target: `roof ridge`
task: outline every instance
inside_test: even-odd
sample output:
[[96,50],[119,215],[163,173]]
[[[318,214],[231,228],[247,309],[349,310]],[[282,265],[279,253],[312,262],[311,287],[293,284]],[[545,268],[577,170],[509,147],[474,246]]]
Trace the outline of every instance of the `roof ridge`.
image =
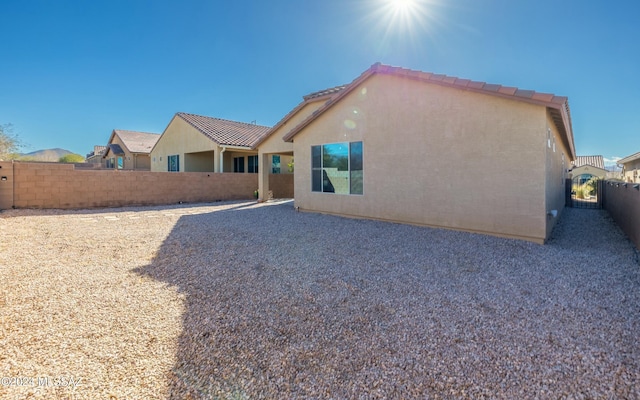
[[242,124],[250,126],[253,126],[269,128],[271,127],[264,125],[260,125],[256,123],[248,122],[236,121],[228,119],[223,118],[213,117],[197,114],[182,112],[178,112],[175,114],[180,115],[188,115],[202,118],[206,118],[214,120],[229,122],[236,124]]
[[352,81],[344,90],[340,90],[335,96],[331,96],[328,102],[282,137],[284,141],[292,141],[293,137],[305,127],[348,94],[355,88],[374,75],[378,74],[391,75],[461,90],[467,90],[477,93],[496,96],[546,107],[552,115],[554,122],[564,138],[570,153],[571,157],[575,156],[575,148],[568,97],[559,96],[549,93],[536,92],[532,90],[525,90],[514,87],[500,85],[449,76],[442,74],[436,74],[387,65],[376,62]]
[[114,131],[119,132],[125,132],[140,133],[154,135],[161,135],[158,133],[141,131],[137,131],[124,129],[113,129]]
[[[434,83],[440,83],[448,86],[486,91],[498,93],[504,95],[558,104],[564,103],[568,98],[565,96],[561,96],[545,92],[538,92],[534,90],[522,89],[516,87],[479,81],[442,74],[427,72],[396,66],[384,64],[377,62],[371,66],[370,71],[375,73],[390,74],[398,75],[416,79],[423,80]],[[567,104],[567,113],[569,111]]]

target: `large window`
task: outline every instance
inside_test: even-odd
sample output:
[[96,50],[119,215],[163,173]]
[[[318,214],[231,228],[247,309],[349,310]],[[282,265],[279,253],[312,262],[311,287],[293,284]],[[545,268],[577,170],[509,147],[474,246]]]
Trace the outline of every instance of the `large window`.
[[234,172],[237,173],[244,173],[244,157],[234,157]]
[[312,146],[311,150],[312,160],[312,191],[317,192],[344,194],[363,194],[363,146],[362,142],[343,142],[316,146]]
[[258,173],[258,156],[256,155],[251,155],[253,156],[248,156],[248,172],[251,173]]
[[168,163],[168,171],[171,172],[179,172],[179,155],[170,155],[167,157]]

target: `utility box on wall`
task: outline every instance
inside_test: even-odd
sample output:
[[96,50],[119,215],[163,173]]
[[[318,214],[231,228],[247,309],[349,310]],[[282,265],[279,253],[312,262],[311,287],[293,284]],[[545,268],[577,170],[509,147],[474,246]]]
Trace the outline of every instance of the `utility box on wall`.
[[13,191],[13,162],[4,162],[0,161],[0,210],[13,208],[13,198],[14,200]]

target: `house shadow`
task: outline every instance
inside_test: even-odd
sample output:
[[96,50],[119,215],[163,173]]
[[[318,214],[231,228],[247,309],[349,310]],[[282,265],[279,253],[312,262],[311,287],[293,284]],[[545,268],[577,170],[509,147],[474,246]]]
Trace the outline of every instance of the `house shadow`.
[[[557,394],[577,379],[597,379],[577,372],[585,367],[575,349],[595,336],[624,338],[621,333],[608,329],[615,324],[596,324],[590,308],[572,308],[582,283],[599,270],[585,272],[582,262],[563,271],[546,261],[566,254],[565,242],[575,228],[571,223],[561,225],[556,241],[550,246],[444,230],[296,212],[291,202],[267,204],[244,204],[230,209],[180,217],[150,264],[133,271],[169,285],[182,293],[184,307],[174,364],[168,377],[169,399],[322,398],[424,398],[450,392],[452,397],[502,393],[509,398],[531,382],[554,382],[544,389]],[[598,292],[589,292],[584,301],[594,306],[616,301]],[[528,365],[526,372],[513,369],[515,365]],[[512,371],[508,381],[499,380],[507,371]],[[561,369],[551,360],[565,359]],[[611,363],[605,367],[614,372],[618,366]],[[555,303],[548,303],[549,292],[555,296]],[[563,343],[553,338],[569,337]]]

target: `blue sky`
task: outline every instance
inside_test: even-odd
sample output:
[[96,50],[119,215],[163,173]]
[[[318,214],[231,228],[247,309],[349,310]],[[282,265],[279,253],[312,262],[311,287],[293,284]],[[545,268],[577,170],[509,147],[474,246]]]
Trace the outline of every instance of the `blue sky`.
[[403,14],[395,13],[387,0],[242,0],[226,1],[184,0],[180,1],[94,0],[90,1],[6,0],[0,1],[0,124],[10,123],[25,145],[23,152],[58,147],[85,155],[97,144],[105,144],[114,128],[161,133],[175,113],[180,111],[273,126],[308,93],[350,82],[375,62],[555,94],[569,97],[577,155],[599,154],[610,160],[640,151],[640,1],[535,0],[415,0],[414,8]]

